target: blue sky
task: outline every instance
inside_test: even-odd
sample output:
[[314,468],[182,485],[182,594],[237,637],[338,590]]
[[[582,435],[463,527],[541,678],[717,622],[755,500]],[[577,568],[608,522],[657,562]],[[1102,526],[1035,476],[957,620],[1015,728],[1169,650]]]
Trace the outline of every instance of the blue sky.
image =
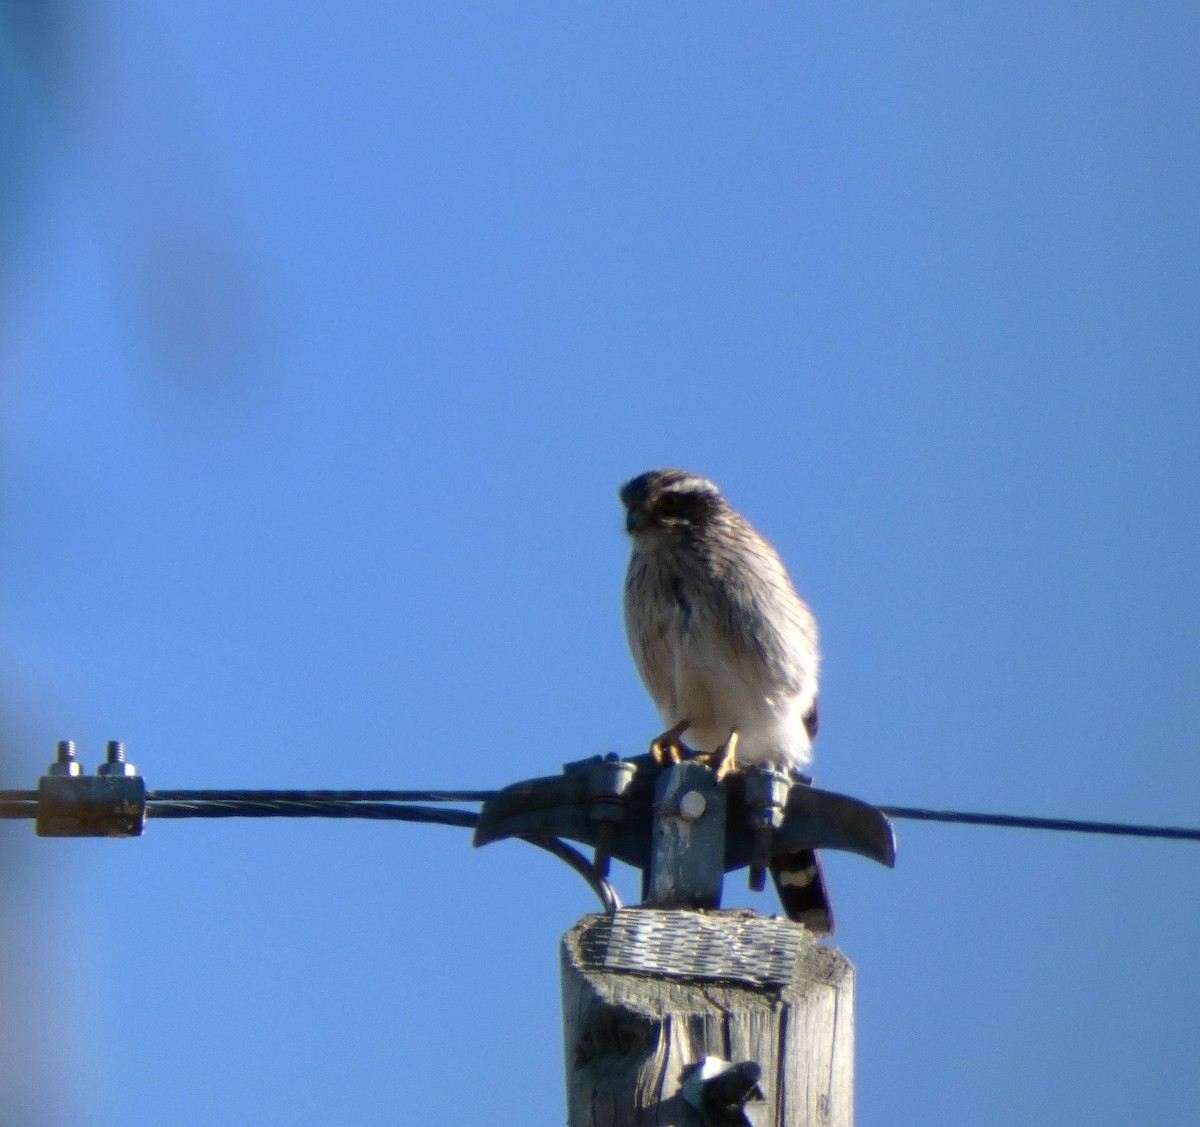
[[[65,736],[94,764],[106,739],[122,738],[152,787],[497,787],[599,751],[641,752],[657,723],[625,650],[619,603],[625,554],[616,486],[650,466],[679,465],[711,476],[778,548],[821,621],[826,656],[817,782],[873,802],[1197,825],[1198,564],[1200,18],[1187,4],[843,5],[494,5],[417,2],[404,5],[122,4],[6,34],[3,140],[8,168],[0,297],[5,524],[4,786],[30,787]],[[131,842],[37,841],[27,824],[4,825],[5,1012],[0,1097],[6,1123],[178,1127],[218,1123],[562,1122],[557,938],[593,906],[583,883],[554,861],[512,842],[473,852],[463,831],[400,824],[159,822]],[[897,870],[829,858],[840,945],[858,968],[858,1124],[1191,1125],[1200,1099],[1197,1038],[1200,852],[1195,846],[900,823]],[[729,902],[774,910],[731,880]]]

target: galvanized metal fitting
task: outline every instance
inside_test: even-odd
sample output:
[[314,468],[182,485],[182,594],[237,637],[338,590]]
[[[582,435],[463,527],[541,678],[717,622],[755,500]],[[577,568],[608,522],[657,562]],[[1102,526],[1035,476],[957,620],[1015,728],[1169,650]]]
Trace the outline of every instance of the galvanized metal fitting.
[[610,821],[620,821],[623,816],[623,805],[624,797],[636,773],[636,764],[619,758],[615,753],[610,753],[595,764],[588,773],[585,794],[589,802],[589,817],[593,822]]
[[97,776],[133,777],[137,775],[136,767],[131,763],[126,762],[124,744],[118,741],[108,741],[106,748],[106,760],[97,767]]
[[593,861],[593,868],[600,877],[607,877],[610,867],[612,843],[616,825],[624,819],[624,799],[636,773],[636,764],[622,759],[614,753],[610,753],[594,765],[588,773],[585,794],[588,804],[588,819],[595,827],[596,846]]
[[768,765],[762,765],[744,769],[746,807],[752,834],[752,851],[749,872],[749,883],[752,890],[761,891],[765,888],[766,870],[770,863],[773,833],[783,825],[792,780],[790,776]]
[[650,852],[643,882],[643,899],[646,906],[663,907],[715,908],[719,906],[726,854],[726,792],[709,767],[694,760],[686,760],[662,769],[656,779],[651,823]]
[[777,829],[782,825],[792,781],[789,775],[768,765],[746,767],[743,771],[745,782],[745,799],[751,825]]
[[140,835],[143,831],[146,811],[146,786],[133,765],[125,761],[123,744],[111,740],[107,746],[106,761],[99,765],[95,776],[84,776],[74,757],[74,746],[69,740],[59,743],[57,760],[40,780],[38,787],[35,831],[41,837],[127,837]]
[[64,777],[76,777],[82,775],[82,767],[75,756],[76,744],[70,740],[63,740],[58,742],[57,747],[56,760],[47,767],[47,776]]

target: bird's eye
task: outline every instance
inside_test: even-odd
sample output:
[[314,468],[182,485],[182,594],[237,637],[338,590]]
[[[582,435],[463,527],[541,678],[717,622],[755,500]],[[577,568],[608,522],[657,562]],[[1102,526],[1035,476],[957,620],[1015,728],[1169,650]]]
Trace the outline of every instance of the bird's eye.
[[694,504],[691,498],[677,492],[667,492],[660,496],[654,507],[656,516],[661,520],[676,521],[687,521],[694,516]]

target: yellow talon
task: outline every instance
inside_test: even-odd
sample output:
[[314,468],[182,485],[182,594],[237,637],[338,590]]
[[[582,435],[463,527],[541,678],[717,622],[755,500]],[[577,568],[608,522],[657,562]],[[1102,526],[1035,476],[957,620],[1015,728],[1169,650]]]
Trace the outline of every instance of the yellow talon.
[[656,764],[661,767],[680,762],[685,749],[679,738],[689,725],[686,720],[680,722],[657,737],[650,744],[650,754]]
[[716,781],[721,782],[729,774],[737,770],[736,751],[738,740],[738,733],[735,728],[730,734],[726,742],[712,754],[712,764]]

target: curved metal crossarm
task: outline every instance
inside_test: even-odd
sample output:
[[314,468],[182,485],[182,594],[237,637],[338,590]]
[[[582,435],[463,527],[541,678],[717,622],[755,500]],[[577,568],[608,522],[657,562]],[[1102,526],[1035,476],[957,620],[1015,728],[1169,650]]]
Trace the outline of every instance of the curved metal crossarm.
[[[592,847],[604,846],[603,838],[609,838],[606,852],[635,867],[645,869],[650,861],[651,842],[650,827],[656,804],[655,791],[665,770],[646,757],[620,762],[634,769],[622,795],[614,797],[598,780],[615,762],[598,758],[566,766],[562,775],[529,780],[505,788],[483,804],[474,840],[477,847],[507,837],[536,832],[549,833]],[[828,848],[850,851],[891,867],[895,862],[894,838],[886,818],[877,808],[853,798],[814,788],[798,780],[788,780],[783,816],[775,837],[775,851],[790,853],[802,848]],[[750,865],[753,848],[750,817],[752,804],[747,798],[745,777],[740,772],[726,778],[728,813],[724,862],[726,871]],[[620,818],[612,817],[612,806],[619,805]]]

